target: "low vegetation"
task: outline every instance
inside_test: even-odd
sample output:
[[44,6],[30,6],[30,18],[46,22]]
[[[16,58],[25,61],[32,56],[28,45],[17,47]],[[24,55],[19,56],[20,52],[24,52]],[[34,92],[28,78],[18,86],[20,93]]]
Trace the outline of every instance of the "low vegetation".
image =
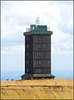
[[15,81],[5,82],[1,82],[1,99],[73,99],[73,80],[65,79],[61,78],[63,79],[58,78],[60,79],[47,79],[31,80]]

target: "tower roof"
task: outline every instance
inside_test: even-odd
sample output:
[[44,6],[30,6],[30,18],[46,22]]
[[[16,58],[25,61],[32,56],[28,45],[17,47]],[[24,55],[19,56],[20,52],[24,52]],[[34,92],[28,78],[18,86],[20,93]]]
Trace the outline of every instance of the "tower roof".
[[26,35],[52,35],[53,33],[53,32],[47,29],[47,25],[37,25],[34,24],[30,25],[30,28],[27,28],[26,32],[23,33],[24,37]]

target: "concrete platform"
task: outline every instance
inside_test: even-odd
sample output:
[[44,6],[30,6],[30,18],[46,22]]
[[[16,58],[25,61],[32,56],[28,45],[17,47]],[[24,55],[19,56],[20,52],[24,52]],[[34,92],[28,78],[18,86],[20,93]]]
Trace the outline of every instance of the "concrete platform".
[[30,79],[38,79],[49,78],[47,79],[55,78],[55,76],[51,74],[25,74],[21,76],[21,80]]

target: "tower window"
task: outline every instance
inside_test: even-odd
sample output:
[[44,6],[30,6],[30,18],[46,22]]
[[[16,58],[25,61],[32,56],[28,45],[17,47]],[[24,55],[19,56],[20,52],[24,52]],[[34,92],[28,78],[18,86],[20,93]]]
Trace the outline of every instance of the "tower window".
[[41,55],[41,52],[39,52],[39,55]]
[[37,35],[37,39],[38,41],[38,37]]
[[38,53],[37,51],[37,55],[38,57]]
[[38,65],[38,61],[37,59],[37,63]]
[[38,69],[36,69],[36,72],[38,72]]
[[27,59],[27,63],[28,65],[28,61]]
[[40,59],[39,62],[37,59],[37,64],[41,64],[41,63]]
[[41,52],[37,52],[37,56],[41,56]]
[[28,36],[27,39],[28,41]]
[[39,47],[40,49],[41,47],[42,46],[37,44],[37,49]]
[[28,49],[28,45],[27,43],[27,47]]
[[39,40],[41,40],[41,37],[39,37]]
[[28,53],[27,51],[27,55],[28,57]]
[[39,72],[41,72],[41,69],[39,69]]
[[41,45],[39,45],[39,48],[41,48]]
[[41,64],[41,61],[39,61],[39,64]]
[[38,44],[37,47],[38,49]]
[[28,73],[28,69],[27,67],[27,71]]

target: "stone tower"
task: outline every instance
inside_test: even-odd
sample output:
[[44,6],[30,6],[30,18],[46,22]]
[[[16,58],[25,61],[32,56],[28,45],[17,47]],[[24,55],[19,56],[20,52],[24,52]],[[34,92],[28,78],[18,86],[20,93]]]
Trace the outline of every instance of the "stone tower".
[[32,79],[47,78],[54,78],[55,76],[51,74],[51,36],[53,32],[49,30],[48,32],[47,27],[47,25],[30,25],[30,29],[29,27],[26,32],[23,33],[23,34],[25,37],[25,74],[21,76],[21,78],[22,80],[27,79]]

